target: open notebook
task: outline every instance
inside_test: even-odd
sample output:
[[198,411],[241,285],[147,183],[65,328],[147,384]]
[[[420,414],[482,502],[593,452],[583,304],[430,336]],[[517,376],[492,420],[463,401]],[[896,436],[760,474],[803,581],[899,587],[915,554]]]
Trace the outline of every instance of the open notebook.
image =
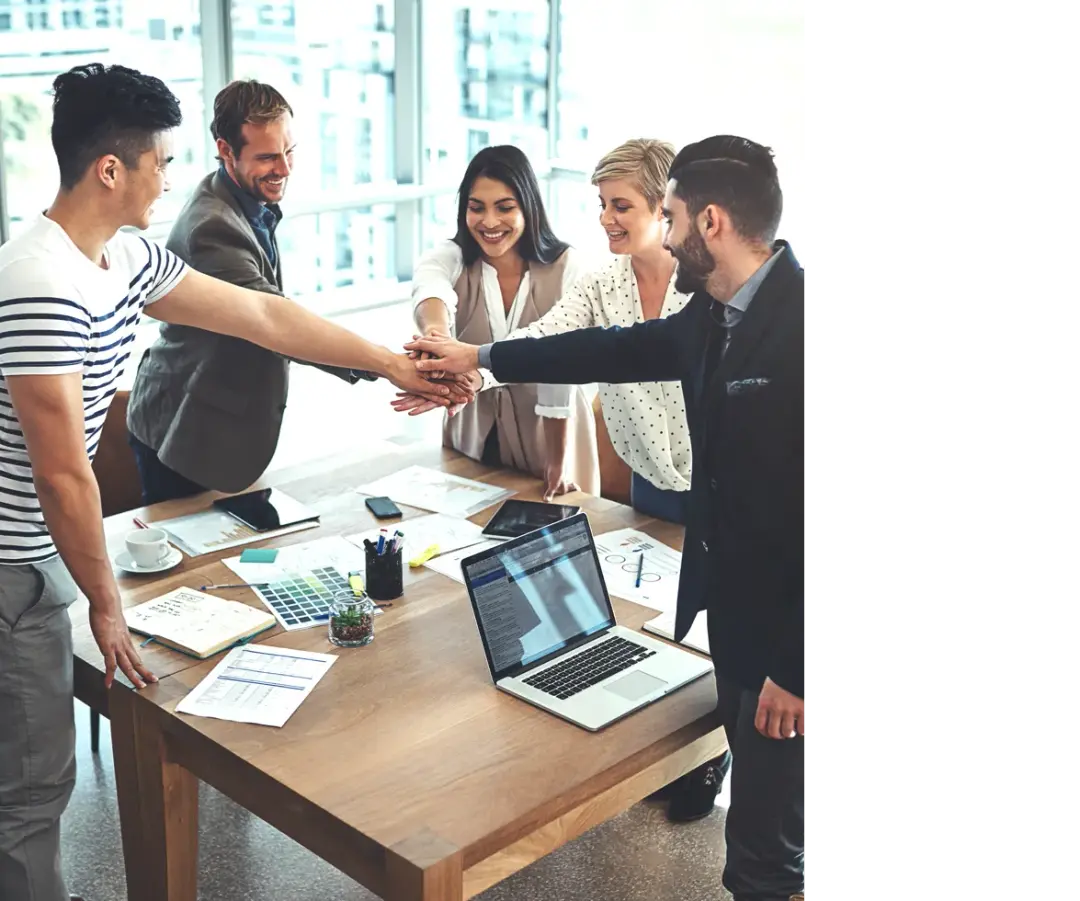
[[267,611],[242,603],[220,599],[190,588],[179,588],[167,594],[124,611],[128,627],[133,631],[152,637],[157,642],[198,658],[205,658],[277,624],[274,616]]

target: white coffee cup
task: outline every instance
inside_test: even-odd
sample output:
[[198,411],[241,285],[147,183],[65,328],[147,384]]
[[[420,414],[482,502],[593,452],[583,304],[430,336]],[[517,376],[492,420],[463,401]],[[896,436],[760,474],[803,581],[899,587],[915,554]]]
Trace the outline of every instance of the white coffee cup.
[[146,528],[130,532],[126,538],[126,548],[136,564],[141,567],[152,567],[162,564],[171,551],[165,531],[157,528]]

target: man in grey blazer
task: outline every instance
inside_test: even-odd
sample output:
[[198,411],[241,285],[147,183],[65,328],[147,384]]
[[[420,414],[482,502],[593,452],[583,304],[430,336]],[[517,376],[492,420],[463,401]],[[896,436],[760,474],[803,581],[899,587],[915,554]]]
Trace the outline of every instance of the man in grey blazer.
[[[247,341],[181,325],[163,324],[158,338],[141,360],[129,401],[127,424],[147,504],[213,489],[234,492],[246,488],[261,476],[276,451],[288,392],[289,360]],[[293,160],[292,109],[275,88],[255,81],[233,81],[216,96],[211,128],[222,165],[201,181],[172,228],[166,247],[195,269],[242,287],[282,295],[281,261],[274,232],[282,216],[278,203],[283,199]],[[377,377],[364,372],[318,367],[352,383]]]

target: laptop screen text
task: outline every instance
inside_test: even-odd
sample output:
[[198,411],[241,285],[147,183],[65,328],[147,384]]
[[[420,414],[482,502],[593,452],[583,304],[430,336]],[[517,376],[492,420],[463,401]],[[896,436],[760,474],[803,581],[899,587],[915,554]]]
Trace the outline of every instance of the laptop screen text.
[[473,594],[480,628],[495,672],[500,674],[543,658],[581,637],[593,634],[613,625],[587,523],[582,519],[550,526],[534,533],[531,539],[465,567],[465,576]]

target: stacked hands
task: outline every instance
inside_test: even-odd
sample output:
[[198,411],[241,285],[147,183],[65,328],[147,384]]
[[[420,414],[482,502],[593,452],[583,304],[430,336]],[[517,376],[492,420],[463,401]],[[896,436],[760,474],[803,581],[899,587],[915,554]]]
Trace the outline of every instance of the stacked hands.
[[[410,380],[394,381],[401,388],[392,404],[396,411],[416,415],[438,408],[446,408],[448,415],[453,416],[466,404],[475,399],[476,393],[482,388],[483,381],[478,369],[478,348],[458,341],[437,329],[429,329],[425,335],[414,335],[412,341],[403,346],[413,371]],[[413,387],[417,382],[423,386],[419,389]]]

